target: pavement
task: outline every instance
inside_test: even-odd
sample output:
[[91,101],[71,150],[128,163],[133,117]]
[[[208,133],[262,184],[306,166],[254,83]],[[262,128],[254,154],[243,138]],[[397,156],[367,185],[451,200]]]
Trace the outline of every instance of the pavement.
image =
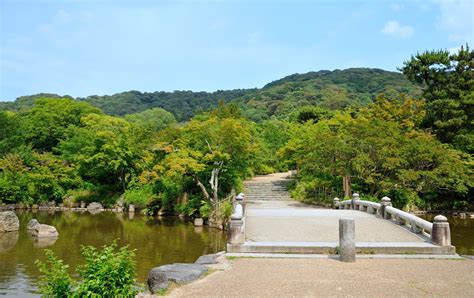
[[200,280],[174,289],[169,295],[173,297],[300,297],[326,296],[341,297],[412,297],[416,296],[445,297],[474,297],[474,260],[406,259],[359,259],[354,263],[345,263],[332,259],[299,259],[277,258],[238,258],[231,261],[232,265],[229,270],[215,272]]
[[294,201],[287,194],[287,198],[272,199],[271,194],[276,192],[267,184],[276,183],[281,183],[287,180],[289,173],[278,173],[270,175],[258,176],[246,182],[247,192],[253,189],[248,186],[265,185],[268,190],[264,191],[267,195],[265,199],[260,199],[255,194],[250,200],[246,200],[246,240],[250,242],[339,242],[339,218],[353,218],[355,222],[355,241],[360,242],[373,242],[418,243],[429,242],[428,238],[412,233],[406,228],[389,221],[379,219],[375,215],[355,210],[335,210],[319,208]]

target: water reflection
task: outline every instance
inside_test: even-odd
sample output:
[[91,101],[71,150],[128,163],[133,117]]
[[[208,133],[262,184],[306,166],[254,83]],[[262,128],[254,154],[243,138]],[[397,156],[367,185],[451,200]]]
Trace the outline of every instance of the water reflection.
[[32,231],[27,231],[28,238],[34,243],[34,247],[39,248],[45,248],[54,245],[55,242],[57,241],[58,237],[38,237],[31,232]]
[[13,248],[14,248],[18,241],[19,236],[19,232],[9,232],[5,233],[0,233],[0,253],[9,251],[10,250]]
[[[128,213],[118,214],[108,212],[92,215],[87,212],[82,213],[72,212],[57,212],[51,213],[40,211],[36,213],[26,212],[19,214],[21,229],[19,233],[8,235],[6,239],[0,237],[0,293],[20,296],[26,293],[34,293],[35,285],[39,273],[34,263],[36,259],[44,260],[44,247],[51,249],[73,269],[81,262],[80,245],[91,245],[98,247],[111,243],[115,239],[119,239],[119,245],[129,245],[131,249],[136,249],[136,256],[138,279],[143,284],[150,268],[164,264],[178,262],[194,262],[200,255],[225,250],[225,237],[222,231],[204,228],[197,229],[190,223],[174,218],[156,218],[150,220],[136,212],[131,219]],[[58,239],[34,239],[29,236],[26,230],[27,222],[35,217],[39,222],[54,226],[58,231],[59,235]],[[23,286],[14,291],[12,287],[17,287],[19,279],[23,279],[27,286]],[[17,271],[21,267],[22,272]]]

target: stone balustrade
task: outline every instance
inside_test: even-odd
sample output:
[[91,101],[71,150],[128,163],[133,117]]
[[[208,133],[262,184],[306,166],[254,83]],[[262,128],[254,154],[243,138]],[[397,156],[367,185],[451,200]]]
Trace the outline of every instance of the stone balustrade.
[[245,213],[244,202],[245,194],[241,193],[235,197],[235,203],[233,207],[233,212],[230,218],[228,233],[228,244],[241,244],[245,243]]
[[446,217],[439,215],[434,218],[434,222],[432,223],[417,216],[391,206],[391,199],[387,197],[383,197],[380,202],[380,203],[362,200],[359,199],[359,194],[355,193],[351,200],[339,201],[338,197],[333,200],[333,207],[336,209],[348,209],[357,210],[373,214],[380,218],[392,221],[399,225],[406,226],[414,233],[429,236],[433,244],[441,246],[451,246],[451,238],[449,224]]

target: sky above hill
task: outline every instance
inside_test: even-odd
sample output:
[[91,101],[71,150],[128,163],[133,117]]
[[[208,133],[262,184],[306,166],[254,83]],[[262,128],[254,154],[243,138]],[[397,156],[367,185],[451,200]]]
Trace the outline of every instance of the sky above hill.
[[13,100],[19,96],[45,92],[76,96],[111,94],[129,90],[150,91],[195,90],[193,91],[259,87],[289,74],[328,69],[343,69],[353,67],[374,67],[394,71],[413,54],[429,49],[443,49],[454,50],[467,42],[474,45],[474,4],[471,0],[449,1],[319,1],[278,0],[212,1],[93,0],[0,0],[0,68],[0,100]]

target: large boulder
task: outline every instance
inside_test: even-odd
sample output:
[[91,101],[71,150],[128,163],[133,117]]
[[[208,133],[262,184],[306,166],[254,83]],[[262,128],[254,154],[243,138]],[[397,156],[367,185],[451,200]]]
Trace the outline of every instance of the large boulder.
[[222,253],[215,253],[217,254],[212,254],[204,255],[200,256],[195,262],[195,264],[208,265],[215,264],[219,263],[219,262],[218,258],[224,254]]
[[17,216],[13,211],[3,211],[5,212],[0,212],[0,233],[5,232],[9,232],[18,231],[20,226],[18,217]]
[[49,225],[43,224],[37,224],[31,231],[32,235],[38,237],[58,237],[59,234],[58,233],[55,227]]
[[36,219],[32,219],[28,222],[27,226],[27,230],[34,230],[39,223]]
[[90,213],[95,214],[100,212],[103,211],[104,208],[103,208],[102,204],[101,204],[97,202],[91,202],[87,207],[87,209]]
[[204,273],[208,270],[207,266],[198,264],[194,264],[176,263],[177,264],[166,265],[154,268],[150,270],[148,277],[147,283],[149,288],[152,293],[154,293],[162,289],[166,289],[169,285],[169,281],[178,284],[187,283],[197,279]]

